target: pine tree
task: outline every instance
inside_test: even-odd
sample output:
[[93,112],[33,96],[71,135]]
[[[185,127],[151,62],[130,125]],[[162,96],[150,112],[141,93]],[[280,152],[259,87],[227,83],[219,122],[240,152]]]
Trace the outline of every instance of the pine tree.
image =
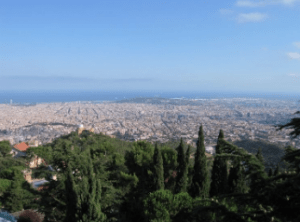
[[21,181],[15,180],[13,180],[11,184],[11,188],[4,194],[4,200],[5,208],[10,212],[14,212],[21,211],[23,208],[23,192],[21,186]]
[[192,182],[193,172],[193,167],[190,163],[190,159],[191,151],[190,152],[191,148],[191,146],[189,143],[186,153],[186,162],[188,170],[188,180],[187,189],[189,189]]
[[182,138],[181,139],[179,146],[177,148],[178,155],[177,156],[177,161],[178,163],[176,181],[175,190],[175,194],[182,192],[186,192],[187,186],[187,170],[188,170],[186,162],[186,157],[184,151],[184,146]]
[[186,162],[187,166],[189,166],[190,154],[190,145],[189,143],[186,153]]
[[153,157],[154,172],[154,176],[155,190],[165,189],[164,188],[164,174],[163,161],[161,153],[161,151],[158,147],[157,142],[155,145],[155,149]]
[[262,162],[260,163],[264,163],[264,157],[263,159],[261,148],[259,148],[257,152],[256,157]]
[[224,139],[224,133],[222,129],[220,129],[218,137],[218,142],[216,148],[216,154],[221,154],[222,153],[219,141],[223,139]]
[[[216,156],[214,160],[213,164],[211,181],[210,194],[211,197],[226,193],[228,189],[228,180],[227,161],[218,156]],[[218,140],[216,148],[216,155],[218,154],[222,154],[223,153],[222,142],[224,139],[224,134],[222,130],[220,130],[218,138]]]
[[233,165],[235,166],[231,168],[228,178],[228,188],[230,193],[245,193],[247,189],[247,187],[246,185],[244,171],[240,162],[241,161],[235,161],[238,162]]
[[209,178],[207,166],[207,161],[205,153],[204,138],[203,128],[201,124],[198,134],[197,149],[197,151],[196,149],[194,168],[192,182],[190,190],[190,193],[192,197],[200,197],[204,198],[208,197],[209,191]]
[[274,176],[276,176],[280,174],[280,167],[278,163],[277,166],[274,172]]
[[77,207],[78,195],[77,190],[75,186],[74,176],[73,175],[72,169],[72,165],[70,162],[68,165],[67,175],[67,179],[65,180],[66,194],[66,203],[67,201],[66,208],[67,206],[65,222],[72,221],[76,221]]
[[273,176],[273,172],[272,168],[269,168],[268,177],[272,177]]
[[93,222],[104,221],[106,217],[101,211],[101,206],[100,202],[101,198],[101,187],[100,180],[96,179],[93,167],[91,158],[89,157],[84,166],[79,170],[83,172],[80,175],[76,181],[77,182],[75,185],[75,177],[71,171],[73,169],[69,168],[68,177],[66,181],[67,203],[67,207],[70,203],[71,206],[67,208],[67,215],[65,219],[66,221],[83,222]]

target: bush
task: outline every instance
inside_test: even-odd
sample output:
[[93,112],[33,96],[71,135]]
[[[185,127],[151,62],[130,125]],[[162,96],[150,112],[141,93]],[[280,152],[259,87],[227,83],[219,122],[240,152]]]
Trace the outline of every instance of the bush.
[[19,216],[18,222],[42,222],[43,220],[42,215],[39,213],[32,210],[26,210],[22,212]]
[[6,191],[11,185],[11,180],[5,179],[0,179],[0,193],[2,193]]

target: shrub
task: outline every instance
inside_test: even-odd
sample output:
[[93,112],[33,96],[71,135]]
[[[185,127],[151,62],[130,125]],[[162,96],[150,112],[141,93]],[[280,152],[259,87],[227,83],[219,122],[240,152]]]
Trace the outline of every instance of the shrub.
[[18,222],[42,222],[43,220],[43,218],[41,214],[37,212],[36,212],[33,210],[26,210],[22,212],[19,216]]

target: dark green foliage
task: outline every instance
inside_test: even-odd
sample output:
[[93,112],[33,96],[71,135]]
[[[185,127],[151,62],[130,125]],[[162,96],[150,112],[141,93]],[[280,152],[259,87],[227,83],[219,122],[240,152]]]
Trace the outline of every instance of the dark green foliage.
[[160,221],[171,222],[170,213],[170,209],[172,205],[173,195],[169,190],[159,190],[157,191],[149,194],[149,195],[144,201],[144,209],[145,217],[150,221]]
[[12,210],[17,211],[18,209],[36,207],[37,205],[33,199],[39,196],[30,186],[25,180],[22,172],[25,168],[25,159],[21,158],[16,159],[11,157],[10,155],[6,155],[6,157],[0,157],[0,205],[6,206],[6,208]]
[[222,129],[220,129],[218,137],[218,140],[224,139],[224,133]]
[[[50,163],[57,171],[59,181],[51,181],[47,190],[41,191],[42,197],[37,208],[31,201],[27,202],[23,199],[33,199],[35,194],[22,184],[20,185],[23,195],[21,202],[24,208],[38,209],[45,213],[45,221],[62,221],[67,218],[71,221],[77,221],[79,217],[83,221],[102,221],[106,214],[107,221],[184,221],[188,222],[203,221],[275,221],[300,221],[298,211],[300,204],[299,158],[300,152],[292,147],[287,148],[285,156],[282,161],[286,161],[289,171],[275,176],[268,177],[264,170],[264,166],[256,155],[257,147],[253,156],[244,150],[224,140],[224,133],[220,130],[212,174],[212,179],[217,177],[218,181],[217,186],[220,188],[214,196],[214,200],[206,198],[191,198],[186,192],[180,192],[174,196],[174,186],[177,181],[178,177],[173,178],[172,173],[185,163],[188,169],[189,164],[189,176],[193,175],[193,169],[188,157],[190,151],[176,151],[172,149],[184,145],[182,140],[175,147],[161,144],[161,154],[163,161],[163,178],[165,178],[165,189],[156,191],[156,169],[158,153],[151,144],[144,141],[129,143],[124,141],[124,145],[116,139],[112,139],[103,135],[85,133],[79,136],[74,133],[62,137],[47,146],[49,150],[44,151],[46,156],[51,153]],[[13,172],[18,172],[11,166],[22,166],[23,163],[8,158],[0,159],[0,174],[14,181],[22,180],[22,173],[19,179]],[[228,182],[230,189],[226,190],[220,184],[227,180],[227,163],[231,166]],[[262,145],[262,151],[265,157],[266,148]],[[198,156],[196,151],[194,167]],[[5,192],[1,200],[5,202],[3,197],[9,193]],[[202,141],[199,135],[198,144]],[[216,175],[216,165],[219,169]],[[194,147],[189,146],[191,151]]]
[[6,157],[12,149],[12,148],[9,141],[5,140],[1,141],[0,142],[0,156],[2,156]]
[[32,210],[26,210],[22,212],[19,216],[18,222],[42,222],[43,220],[43,216],[39,213]]
[[45,222],[63,221],[65,219],[66,215],[67,207],[65,203],[66,203],[66,196],[70,194],[66,193],[65,183],[65,179],[63,175],[59,175],[59,177],[57,181],[53,180],[49,183],[48,188],[48,189],[41,192],[42,196],[41,201],[41,205],[39,206],[39,210],[45,214]]
[[0,179],[0,194],[8,190],[11,186],[11,180],[5,179]]
[[189,159],[190,161],[191,149],[191,145],[189,144],[187,149],[186,152],[185,157],[186,155],[186,163],[189,167],[189,161],[190,163]]
[[224,150],[223,144],[224,138],[224,134],[222,130],[220,130],[218,138],[218,140],[216,148],[216,155],[213,163],[211,179],[210,193],[210,197],[213,197],[221,194],[225,194],[228,190],[228,172],[227,159],[222,157],[221,153],[222,154],[224,153],[223,148]]
[[80,194],[77,192],[82,192],[76,188],[74,176],[72,170],[72,165],[70,162],[68,165],[67,177],[65,181],[66,199],[66,214],[65,221],[79,221],[77,220],[78,216],[78,211],[80,210],[78,204],[78,199]]
[[28,160],[32,159],[35,155],[42,158],[47,162],[45,163],[49,163],[53,161],[52,148],[49,146],[39,146],[37,147],[29,147],[31,148],[27,149],[26,154]]
[[128,172],[133,175],[134,174],[139,178],[138,187],[135,189],[142,194],[147,194],[150,192],[154,191],[153,172],[149,169],[152,169],[153,164],[153,160],[154,148],[150,143],[143,141],[139,141],[134,143],[132,151],[127,152],[125,156],[125,164],[127,167],[129,171]]
[[264,163],[264,157],[263,159],[261,148],[259,148],[257,152],[256,157],[260,160],[263,165]]
[[274,172],[274,176],[278,176],[280,173],[280,167],[278,163],[277,166]]
[[21,217],[16,221],[19,222],[34,222],[29,218],[25,217]]
[[217,145],[216,148],[216,154],[221,154],[222,153],[222,149],[220,141],[224,139],[224,134],[223,130],[220,130],[219,132]]
[[44,178],[49,181],[51,177],[54,173],[49,170],[48,167],[42,165],[37,168],[32,170],[32,177],[33,179],[38,178]]
[[214,164],[213,162],[212,174],[210,190],[210,197],[213,197],[221,194],[225,194],[227,191],[227,177],[228,173],[227,170],[227,166],[224,160],[220,159],[222,158],[218,156],[219,157],[215,157]]
[[[265,214],[263,215],[268,215],[268,218],[274,217],[278,219],[278,221],[299,221],[300,217],[297,211],[300,205],[300,188],[298,184],[300,183],[299,177],[299,173],[293,172],[284,173],[279,174],[279,165],[277,165],[277,176],[269,177],[261,180],[256,186],[261,188],[253,190],[256,192],[251,192],[251,198],[247,201],[255,202],[259,204],[259,206],[264,206],[265,209],[268,209],[266,214],[266,212],[261,212]],[[291,167],[300,156],[299,150],[289,150],[287,147],[286,154],[282,159],[283,161],[287,161]]]
[[186,163],[188,167],[188,183],[187,185],[189,191],[192,182],[193,174],[193,170],[194,168],[190,160],[191,150],[191,146],[189,143],[188,146],[186,153]]
[[85,163],[82,167],[78,169],[80,171],[77,173],[77,169],[72,172],[72,166],[69,162],[68,167],[68,176],[66,182],[66,191],[67,195],[66,201],[67,209],[65,221],[92,222],[104,221],[105,215],[101,211],[101,202],[100,204],[101,196],[101,187],[100,180],[96,179],[92,164],[91,158],[88,158]]
[[[277,130],[282,130],[284,128],[291,128],[294,130],[289,134],[294,138],[296,138],[299,134],[300,136],[300,118],[293,118],[290,122],[284,125],[277,125]],[[293,115],[300,114],[300,111],[298,111],[294,113],[295,114]]]
[[176,181],[173,176],[173,173],[176,168],[177,164],[177,152],[173,149],[167,146],[164,145],[161,147],[161,151],[163,160],[163,164],[165,183],[165,189],[168,189],[172,191],[173,192],[174,190]]
[[9,168],[14,167],[21,166],[19,167],[25,168],[25,164],[26,162],[23,158],[19,158],[17,159],[10,156],[5,156],[7,157],[0,157],[0,177],[2,177],[1,174],[2,171]]
[[237,162],[233,165],[235,166],[231,168],[230,171],[228,178],[228,184],[229,190],[227,190],[231,193],[245,193],[247,190],[247,188],[245,180],[245,176],[243,167],[240,162],[241,161],[235,161]]
[[193,175],[192,181],[190,189],[190,193],[193,198],[198,197],[205,198],[209,196],[209,181],[210,183],[207,166],[207,161],[205,153],[204,138],[203,128],[201,124],[198,134],[197,148],[195,156],[194,166]]
[[165,189],[164,188],[164,177],[163,160],[161,154],[160,148],[159,150],[157,143],[156,145],[155,143],[155,149],[153,157],[154,175],[155,186],[155,190]]
[[292,171],[296,171],[294,172],[300,173],[300,160],[299,156],[300,154],[300,150],[295,148],[291,146],[289,146],[285,148],[285,153],[283,161],[284,162],[288,163],[287,166],[288,164],[287,170]]
[[271,177],[273,176],[273,172],[272,168],[269,168],[268,176]]
[[19,181],[13,181],[9,190],[5,193],[4,194],[3,199],[5,200],[4,204],[6,209],[10,212],[15,212],[19,211],[23,209],[23,192],[21,186],[21,182]]
[[[285,152],[284,151],[284,147],[280,145],[275,143],[271,143],[263,140],[257,139],[259,140],[244,140],[238,141],[240,140],[235,141],[233,144],[244,149],[248,152],[252,154],[256,155],[259,148],[263,148],[261,151],[264,160],[264,164],[265,168],[269,168],[277,164],[281,159],[283,155],[284,157]],[[281,163],[281,166],[284,167],[284,163]]]
[[180,145],[178,146],[177,151],[177,158],[178,166],[176,170],[177,171],[176,180],[175,190],[175,194],[182,192],[186,192],[187,188],[188,176],[187,178],[188,168],[186,162],[186,156],[185,156],[183,140],[181,139]]
[[122,151],[118,146],[123,144],[116,139],[115,139],[99,134],[86,134],[78,136],[74,131],[70,134],[62,137],[47,145],[51,150],[52,160],[51,165],[55,170],[59,169],[58,173],[58,181],[51,181],[47,192],[41,192],[42,196],[40,209],[46,214],[45,221],[62,221],[66,216],[66,203],[65,181],[67,177],[68,162],[73,163],[73,170],[83,166],[84,170],[81,173],[86,170],[86,163],[85,159],[91,157],[91,161],[96,178],[101,180],[101,185],[103,194],[100,200],[101,204],[101,211],[107,215],[108,220],[114,220],[119,217],[119,208],[123,197],[138,184],[138,179],[136,175],[130,173],[125,163],[124,155],[126,150],[131,150],[132,146],[129,142],[125,142]]
[[0,177],[6,179],[13,180],[15,178],[17,180],[23,180],[22,170],[26,169],[25,168],[24,166],[10,166],[9,168],[3,169],[0,173]]
[[151,192],[155,191],[154,175],[152,171],[153,169],[153,162],[154,148],[152,144],[144,141],[138,141],[133,143],[133,149],[125,153],[125,164],[128,169],[128,173],[132,175],[136,175],[138,179],[138,182],[135,188],[128,192],[125,196],[126,201],[123,202],[120,207],[120,213],[122,216],[122,220],[127,221],[139,221],[144,220],[143,207],[143,199]]
[[175,195],[170,191],[168,190],[158,190],[157,192],[151,193],[147,196],[143,202],[144,208],[145,217],[147,218],[147,221],[156,222],[162,221],[167,222],[171,222],[182,209],[186,208],[190,208],[192,204],[192,199],[188,194],[183,192]]

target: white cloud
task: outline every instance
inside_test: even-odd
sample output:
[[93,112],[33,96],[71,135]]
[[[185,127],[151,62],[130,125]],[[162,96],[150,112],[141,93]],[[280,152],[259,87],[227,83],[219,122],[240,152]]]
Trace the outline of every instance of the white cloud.
[[294,3],[299,2],[300,2],[300,0],[255,0],[257,1],[251,0],[237,0],[236,5],[242,7],[261,7],[269,5],[281,5],[292,6]]
[[295,42],[292,44],[298,48],[300,48],[300,42]]
[[219,10],[222,15],[228,15],[233,13],[235,11],[228,9],[221,9]]
[[248,1],[242,0],[240,0],[236,2],[236,5],[242,7],[256,7],[263,6],[265,5],[263,1],[258,2]]
[[293,78],[299,78],[300,75],[299,74],[295,74],[294,73],[290,74],[286,74],[289,76]]
[[299,59],[300,61],[300,54],[296,52],[290,52],[286,54],[288,55],[287,56],[291,59]]
[[237,18],[237,20],[239,23],[252,22],[259,22],[264,20],[268,17],[267,15],[262,13],[257,13],[258,12],[254,13],[240,13]]

